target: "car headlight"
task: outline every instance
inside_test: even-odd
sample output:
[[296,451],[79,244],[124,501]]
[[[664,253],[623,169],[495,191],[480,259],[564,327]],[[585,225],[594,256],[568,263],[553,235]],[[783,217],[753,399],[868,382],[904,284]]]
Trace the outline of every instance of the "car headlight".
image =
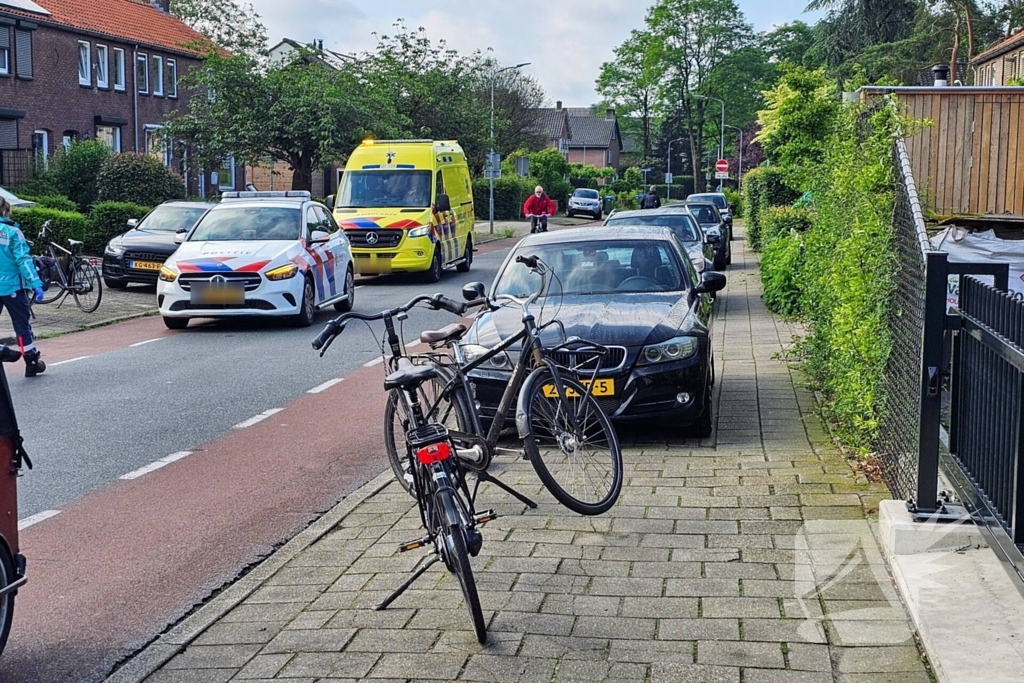
[[123,254],[125,250],[123,246],[116,245],[112,242],[106,246],[105,253],[106,255],[115,256],[119,256]]
[[706,235],[710,236],[721,237],[721,232],[719,228],[715,227],[706,229]]
[[275,281],[287,280],[295,276],[299,272],[299,267],[295,264],[289,263],[266,272],[265,275],[268,280]]
[[639,361],[639,365],[649,365],[686,359],[696,354],[699,348],[699,342],[695,337],[681,336],[662,343],[645,347],[642,352]]
[[[496,355],[481,366],[480,369],[510,370],[514,364],[514,354],[511,352],[507,352]],[[492,349],[480,345],[464,344],[461,348],[466,364],[470,364],[491,353]]]
[[428,236],[430,233],[430,225],[414,228],[408,231],[408,237],[412,238],[416,238]]
[[159,279],[162,281],[169,282],[173,282],[178,278],[178,272],[169,267],[164,266],[160,268]]

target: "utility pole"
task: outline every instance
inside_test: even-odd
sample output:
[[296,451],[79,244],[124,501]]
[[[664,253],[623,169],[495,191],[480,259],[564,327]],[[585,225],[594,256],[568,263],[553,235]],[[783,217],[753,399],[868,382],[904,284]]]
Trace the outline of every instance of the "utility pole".
[[[667,166],[667,172],[670,176],[672,171],[671,172],[672,144],[675,142],[682,141],[686,139],[681,137],[673,140],[669,141],[668,145]],[[669,200],[671,199],[671,184],[667,184],[667,195],[666,199]]]
[[744,132],[741,128],[729,125],[724,126],[726,127],[738,131],[739,141],[739,153],[738,186],[738,190],[742,190],[742,180],[743,176],[742,172],[743,168],[743,156]]
[[719,158],[724,158],[724,145],[725,121],[725,104],[723,100],[713,97],[698,94],[693,96],[699,99],[703,99],[715,101],[719,103],[721,107],[720,143],[719,152]]
[[496,76],[504,72],[519,69],[531,63],[522,63],[517,65],[503,68],[492,72],[490,94],[491,99],[490,116],[490,149],[488,163],[490,167],[489,180],[489,230],[492,235],[494,232],[494,210],[495,206],[494,195],[494,187],[495,171],[493,167],[494,156],[495,152],[494,147],[494,140],[495,136],[494,129],[495,87]]

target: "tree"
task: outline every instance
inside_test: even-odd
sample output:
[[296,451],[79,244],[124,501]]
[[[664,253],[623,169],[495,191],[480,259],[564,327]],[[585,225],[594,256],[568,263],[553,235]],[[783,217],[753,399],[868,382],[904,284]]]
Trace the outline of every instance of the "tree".
[[[543,148],[547,141],[535,133],[536,119],[534,110],[544,105],[545,96],[544,90],[535,79],[517,70],[510,70],[497,74],[495,81],[495,149],[500,150],[519,149],[538,150]],[[482,80],[478,88],[476,106],[490,110],[489,78],[485,84]],[[495,72],[502,68],[496,62],[489,65]]]
[[841,67],[862,51],[869,47],[908,39],[911,35],[921,0],[812,0],[807,7],[807,11],[828,10],[828,15],[815,26],[816,41],[810,52],[812,59],[833,68]]
[[760,45],[771,62],[807,66],[819,66],[806,63],[806,60],[815,40],[814,29],[803,21],[795,21],[777,27],[763,34],[760,38]]
[[264,57],[268,46],[267,31],[251,3],[242,4],[235,0],[172,0],[170,7],[171,14],[211,40],[215,44],[235,54],[241,54],[256,59]]
[[602,64],[600,76],[597,81],[597,90],[605,99],[607,104],[614,106],[620,115],[620,126],[626,133],[637,134],[641,141],[643,157],[649,156],[652,149],[652,120],[657,106],[660,77],[663,70],[654,37],[650,32],[634,30],[626,41],[615,49],[615,60]]

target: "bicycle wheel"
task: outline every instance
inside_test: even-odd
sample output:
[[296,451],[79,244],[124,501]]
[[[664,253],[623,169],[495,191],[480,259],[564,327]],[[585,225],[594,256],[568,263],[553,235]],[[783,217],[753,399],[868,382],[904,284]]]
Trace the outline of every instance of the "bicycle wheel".
[[[11,594],[0,595],[0,653],[2,653],[8,638],[13,618],[15,596]],[[8,587],[15,579],[13,559],[8,553],[4,545],[0,542],[0,589]]]
[[[582,515],[597,515],[608,511],[615,503],[621,490],[623,477],[623,459],[616,432],[595,398],[576,380],[566,377],[561,378],[566,391],[566,403],[546,395],[545,388],[554,386],[551,370],[545,367],[534,371],[524,384],[519,405],[525,407],[529,430],[525,443],[526,452],[543,484],[562,505]],[[569,410],[575,418],[577,428],[573,428]]]
[[[392,390],[389,394],[384,415],[384,442],[390,465],[398,481],[411,496],[414,478],[409,470],[409,463],[405,435],[409,429],[410,420],[398,390]],[[456,394],[456,401],[451,401],[452,396],[443,396],[442,392],[450,378],[450,372],[439,365],[435,365],[438,371],[437,377],[419,387],[419,399],[427,423],[442,424],[450,430],[467,432],[471,421],[461,394]],[[414,363],[429,363],[427,358],[412,359]]]
[[88,262],[79,262],[75,268],[72,281],[72,294],[78,307],[85,313],[94,312],[99,307],[102,297],[102,282],[98,270]]
[[462,523],[452,525],[447,523],[447,519],[462,518],[458,506],[450,489],[445,488],[438,492],[439,507],[446,512],[440,515],[443,519],[440,526],[442,539],[446,552],[445,562],[450,571],[456,575],[472,619],[475,632],[479,643],[484,644],[487,637],[484,619],[477,589],[471,566]]
[[44,298],[35,303],[46,304],[53,303],[65,294],[66,290],[58,278],[53,278],[44,293]]

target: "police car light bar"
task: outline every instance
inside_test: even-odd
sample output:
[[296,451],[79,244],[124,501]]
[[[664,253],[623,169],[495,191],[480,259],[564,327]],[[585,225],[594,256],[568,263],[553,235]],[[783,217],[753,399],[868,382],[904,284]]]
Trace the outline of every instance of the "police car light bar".
[[308,191],[226,191],[221,194],[221,199],[242,199],[265,198],[300,198],[310,200],[312,194]]

